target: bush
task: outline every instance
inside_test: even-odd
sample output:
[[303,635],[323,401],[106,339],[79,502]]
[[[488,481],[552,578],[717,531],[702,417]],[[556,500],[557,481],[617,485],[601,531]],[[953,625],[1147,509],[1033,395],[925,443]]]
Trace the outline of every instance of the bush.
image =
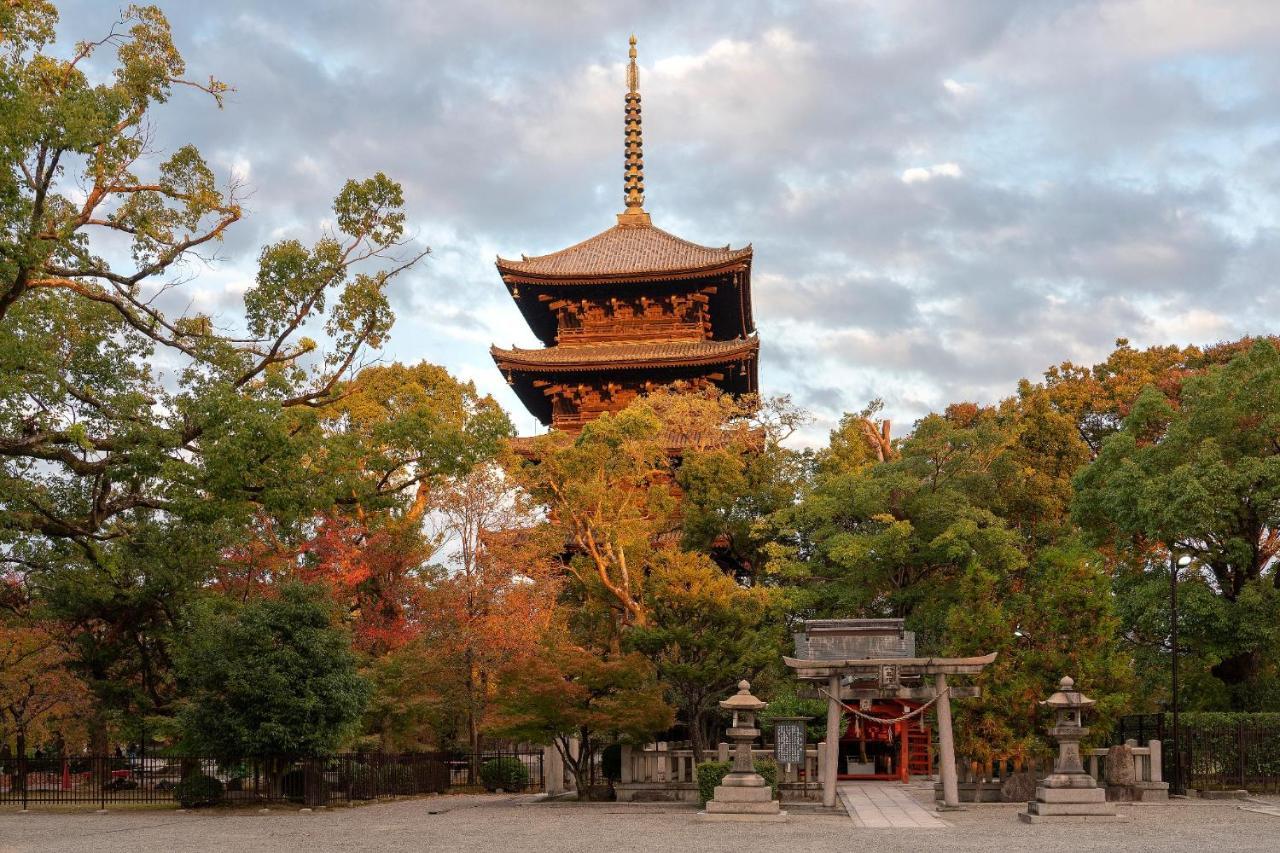
[[215,777],[202,774],[192,774],[173,787],[173,796],[183,808],[196,808],[215,805],[222,800],[224,789],[223,783]]
[[506,791],[521,791],[527,786],[529,779],[529,774],[523,763],[516,757],[501,757],[486,761],[481,765],[479,773],[480,780],[487,791],[494,791],[500,789]]
[[[703,805],[714,797],[714,788],[720,785],[732,768],[732,761],[709,761],[697,765],[696,772],[700,801]],[[774,798],[778,798],[777,765],[772,758],[756,758],[753,763],[755,772],[763,777],[772,790]]]

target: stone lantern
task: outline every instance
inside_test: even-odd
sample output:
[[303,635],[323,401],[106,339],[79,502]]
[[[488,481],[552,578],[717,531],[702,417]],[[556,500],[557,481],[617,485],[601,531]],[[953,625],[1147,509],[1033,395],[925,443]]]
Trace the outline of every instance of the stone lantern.
[[1080,752],[1079,742],[1090,732],[1083,724],[1083,712],[1096,703],[1075,689],[1073,678],[1062,677],[1058,691],[1039,704],[1052,708],[1055,716],[1055,723],[1047,732],[1058,741],[1059,751],[1053,772],[1039,784],[1035,800],[1028,803],[1027,811],[1018,815],[1026,823],[1058,818],[1117,820],[1115,805],[1106,801],[1105,790],[1097,786],[1093,777],[1085,771]]
[[713,799],[709,800],[700,816],[704,820],[718,820],[777,821],[786,819],[786,812],[781,811],[779,801],[772,799],[772,791],[763,776],[755,772],[752,756],[752,744],[760,734],[760,729],[756,727],[756,715],[768,705],[750,693],[750,683],[743,679],[735,696],[718,703],[722,709],[732,713],[732,722],[727,734],[734,743],[734,762],[730,772],[715,789]]
[[[1059,751],[1053,774],[1045,783],[1054,782],[1050,787],[1092,787],[1095,781],[1085,773],[1078,743],[1091,731],[1083,723],[1083,711],[1094,705],[1095,701],[1074,689],[1074,680],[1068,676],[1061,679],[1058,691],[1040,703],[1052,709],[1055,715],[1055,725],[1047,731],[1058,741]],[[1081,775],[1087,777],[1087,784],[1080,779]]]

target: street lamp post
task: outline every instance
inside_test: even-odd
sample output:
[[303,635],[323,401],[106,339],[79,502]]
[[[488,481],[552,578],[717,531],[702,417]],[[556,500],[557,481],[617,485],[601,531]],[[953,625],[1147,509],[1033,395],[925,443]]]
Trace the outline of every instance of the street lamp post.
[[1178,660],[1179,655],[1178,632],[1177,588],[1179,569],[1190,564],[1192,558],[1187,554],[1177,559],[1170,555],[1170,601],[1171,631],[1171,697],[1173,765],[1171,792],[1177,794],[1185,794],[1182,777],[1179,720],[1179,709]]

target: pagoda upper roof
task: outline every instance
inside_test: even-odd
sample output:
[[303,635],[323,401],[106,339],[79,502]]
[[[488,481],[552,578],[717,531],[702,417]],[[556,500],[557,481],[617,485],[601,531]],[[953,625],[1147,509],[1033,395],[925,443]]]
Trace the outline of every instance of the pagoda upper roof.
[[622,222],[573,246],[550,254],[513,260],[498,257],[497,266],[502,275],[572,284],[587,284],[595,280],[639,280],[666,279],[717,273],[725,267],[750,259],[753,248],[708,247],[682,239],[649,223],[645,214],[643,223]]
[[528,349],[491,347],[491,354],[502,369],[545,371],[589,371],[670,366],[691,366],[731,362],[755,354],[759,348],[759,340],[753,336],[729,341],[699,340],[667,341],[628,341]]

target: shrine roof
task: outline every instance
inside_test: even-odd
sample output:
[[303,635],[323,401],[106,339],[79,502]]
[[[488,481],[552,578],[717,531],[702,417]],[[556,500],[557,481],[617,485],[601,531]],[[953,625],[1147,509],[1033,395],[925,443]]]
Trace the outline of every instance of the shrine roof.
[[540,279],[561,279],[573,283],[587,283],[583,279],[671,278],[683,273],[713,272],[727,265],[750,259],[753,248],[708,247],[682,239],[645,221],[640,224],[620,223],[571,247],[546,255],[513,260],[497,258],[497,267],[502,274]]
[[562,371],[579,370],[643,368],[655,366],[713,364],[738,360],[756,353],[759,348],[759,340],[753,336],[729,341],[697,340],[669,341],[635,341],[556,346],[538,349],[504,348],[490,347],[493,358],[502,368]]

